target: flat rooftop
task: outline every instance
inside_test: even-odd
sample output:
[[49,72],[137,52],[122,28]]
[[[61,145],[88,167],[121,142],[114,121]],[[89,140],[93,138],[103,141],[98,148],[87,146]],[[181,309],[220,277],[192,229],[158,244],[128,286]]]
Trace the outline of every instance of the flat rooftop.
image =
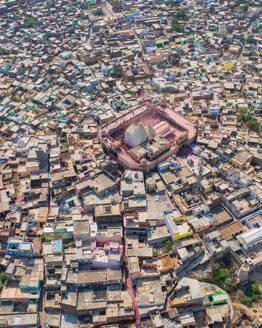
[[217,223],[217,225],[220,225],[226,222],[233,220],[233,218],[227,210],[220,204],[211,210],[212,216],[216,219]]
[[232,235],[233,235],[238,232],[245,229],[243,225],[239,222],[235,222],[231,224],[220,230],[226,241],[232,239]]
[[38,314],[36,313],[17,313],[13,314],[0,314],[0,326],[3,327],[37,327],[38,325]]
[[172,203],[166,193],[162,192],[160,193],[148,193],[146,194],[147,200],[147,207],[148,217],[152,220],[164,220],[163,217],[163,211],[171,210],[173,207]]

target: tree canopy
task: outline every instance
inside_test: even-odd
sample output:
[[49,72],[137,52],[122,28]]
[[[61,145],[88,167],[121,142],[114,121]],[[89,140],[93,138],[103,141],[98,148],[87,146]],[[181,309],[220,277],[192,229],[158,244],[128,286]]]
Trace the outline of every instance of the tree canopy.
[[248,283],[246,288],[244,292],[245,294],[245,296],[241,299],[242,303],[243,303],[248,306],[251,306],[253,302],[259,298],[261,294],[261,290],[259,288],[259,282],[257,281],[255,282],[250,282]]
[[33,26],[37,24],[37,19],[34,17],[26,17],[24,20],[25,25],[28,27],[29,27]]
[[251,118],[251,119],[246,122],[248,123],[246,123],[248,128],[252,131],[259,132],[259,125],[258,120],[254,117]]
[[172,242],[173,241],[169,240],[165,243],[163,250],[164,250],[164,253],[169,253],[171,251],[172,247]]
[[245,123],[248,128],[252,131],[259,132],[259,123],[256,117],[253,116],[253,114],[246,112],[248,111],[242,110],[238,112],[237,117],[238,122],[242,122]]
[[112,2],[112,6],[114,11],[121,11],[122,8],[121,3],[119,0],[113,0]]
[[171,25],[173,30],[177,32],[183,33],[184,31],[184,25],[180,24],[177,19],[173,19]]
[[188,18],[187,13],[186,15],[186,10],[184,9],[179,9],[175,14],[175,18],[179,20],[187,20]]

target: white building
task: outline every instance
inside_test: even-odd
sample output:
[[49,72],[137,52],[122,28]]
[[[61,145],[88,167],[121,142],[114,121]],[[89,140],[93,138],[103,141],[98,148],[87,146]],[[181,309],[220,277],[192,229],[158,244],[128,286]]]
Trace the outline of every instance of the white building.
[[132,147],[138,146],[139,145],[147,140],[149,136],[154,136],[155,134],[153,128],[149,125],[143,126],[142,122],[139,122],[138,125],[132,124],[126,129],[125,134],[125,140],[126,144]]
[[239,241],[245,249],[247,249],[256,245],[262,242],[262,227],[258,228],[255,228],[243,233],[237,237]]

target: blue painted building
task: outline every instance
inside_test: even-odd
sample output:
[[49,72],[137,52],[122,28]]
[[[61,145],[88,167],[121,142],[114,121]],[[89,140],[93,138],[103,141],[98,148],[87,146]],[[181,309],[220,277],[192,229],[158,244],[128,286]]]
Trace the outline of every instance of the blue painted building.
[[221,110],[221,105],[219,104],[211,104],[209,107],[210,114],[213,115],[218,116]]
[[137,10],[133,12],[129,12],[125,14],[125,17],[127,21],[131,21],[135,19],[133,18],[138,18],[139,15],[140,17],[140,11],[138,8]]
[[7,253],[16,257],[32,257],[34,256],[32,243],[30,242],[25,242],[22,238],[14,237],[10,237],[8,238],[7,247]]
[[53,254],[58,254],[62,253],[63,245],[63,244],[62,240],[51,240],[52,250]]
[[179,170],[181,167],[180,163],[179,162],[179,161],[174,158],[172,158],[164,162],[159,163],[158,166],[158,171],[160,172],[165,170],[169,168],[170,167],[174,167],[175,170]]

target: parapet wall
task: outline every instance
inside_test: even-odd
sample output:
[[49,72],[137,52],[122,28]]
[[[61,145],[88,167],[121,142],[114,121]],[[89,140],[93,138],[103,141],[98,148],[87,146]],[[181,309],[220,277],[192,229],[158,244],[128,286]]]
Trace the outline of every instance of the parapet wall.
[[146,103],[136,107],[126,114],[122,115],[112,122],[107,123],[101,130],[103,136],[109,135],[115,132],[119,129],[121,129],[127,126],[139,116],[144,115],[148,113],[156,112],[168,120],[177,125],[183,129],[188,132],[188,137],[191,144],[196,136],[196,130],[193,123],[188,119],[181,114],[168,107],[163,108],[158,104],[152,104]]
[[181,114],[176,112],[171,108],[157,104],[153,104],[146,100],[143,104],[141,104],[128,112],[122,115],[115,120],[105,125],[99,129],[99,133],[100,140],[104,147],[108,150],[115,152],[117,156],[119,164],[126,169],[141,170],[147,172],[153,170],[159,163],[164,161],[171,156],[175,154],[179,151],[179,146],[176,142],[171,146],[170,150],[164,153],[154,160],[152,161],[147,161],[143,164],[134,161],[133,159],[126,156],[126,152],[120,149],[116,151],[113,146],[111,135],[118,131],[118,130],[122,130],[127,127],[140,116],[151,114],[157,114],[173,124],[179,127],[188,133],[188,138],[185,144],[189,145],[194,142],[196,135],[196,130],[193,123],[188,119]]

